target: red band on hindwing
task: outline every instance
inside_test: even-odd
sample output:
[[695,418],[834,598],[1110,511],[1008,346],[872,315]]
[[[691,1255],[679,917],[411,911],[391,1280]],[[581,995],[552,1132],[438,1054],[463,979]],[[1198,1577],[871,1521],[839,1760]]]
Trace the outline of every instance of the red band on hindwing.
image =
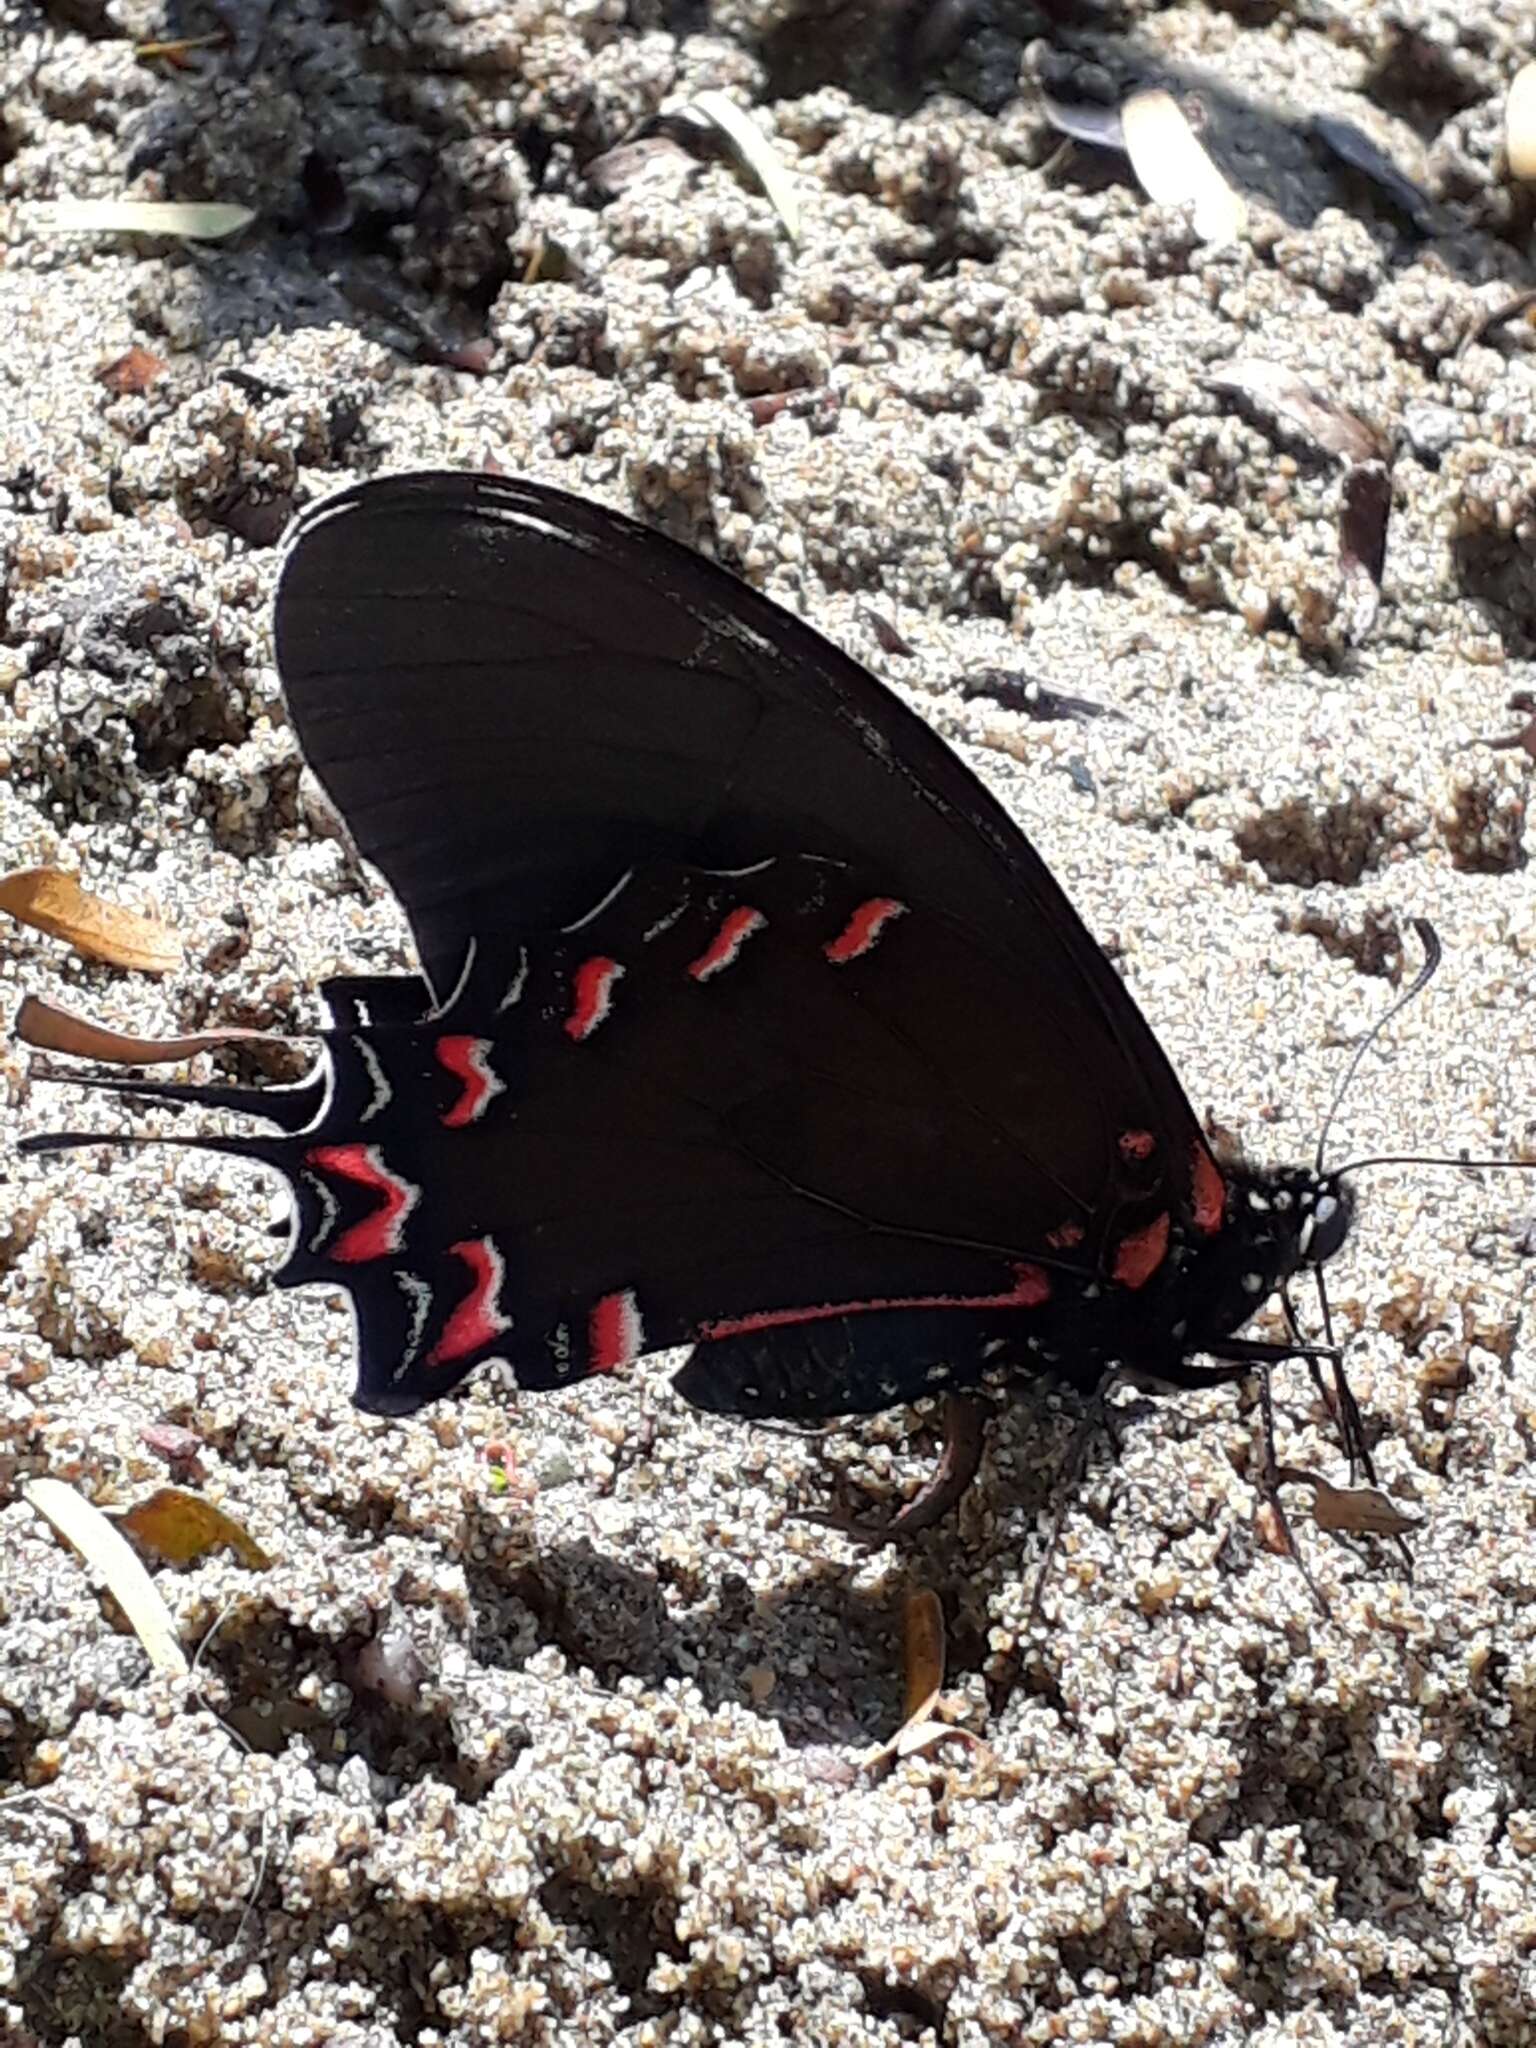
[[763,1311],[745,1316],[702,1322],[696,1330],[696,1341],[704,1342],[850,1314],[890,1310],[941,1308],[976,1310],[1039,1307],[1051,1297],[1051,1283],[1046,1270],[1028,1263],[1014,1266],[1015,1285],[1010,1291],[986,1296],[945,1295],[881,1298]]
[[1116,1247],[1112,1276],[1115,1281],[1130,1289],[1137,1289],[1145,1285],[1162,1264],[1167,1254],[1171,1224],[1170,1216],[1165,1211],[1143,1228],[1124,1237]]
[[1143,1161],[1151,1157],[1155,1149],[1155,1140],[1151,1132],[1141,1129],[1122,1131],[1117,1140],[1118,1148],[1122,1156],[1128,1160]]
[[439,1118],[443,1126],[455,1129],[462,1128],[479,1120],[494,1097],[504,1090],[506,1084],[491,1069],[489,1061],[493,1040],[462,1034],[440,1036],[434,1043],[434,1054],[439,1064],[463,1084],[459,1099]]
[[1203,1235],[1213,1235],[1221,1230],[1225,1217],[1226,1187],[1220,1171],[1202,1144],[1196,1142],[1192,1152],[1193,1224]]
[[378,1147],[355,1144],[314,1146],[304,1153],[305,1162],[322,1174],[372,1189],[384,1198],[374,1212],[346,1230],[331,1246],[321,1248],[329,1258],[344,1263],[361,1263],[391,1256],[402,1246],[405,1221],[420,1199],[420,1189],[389,1170]]
[[631,1363],[643,1353],[645,1340],[642,1321],[634,1292],[626,1289],[602,1297],[593,1305],[589,1317],[588,1334],[589,1370],[599,1373],[613,1372]]
[[511,1319],[500,1310],[499,1297],[505,1274],[504,1260],[492,1237],[457,1242],[448,1249],[468,1266],[471,1275],[468,1292],[449,1317],[438,1340],[423,1362],[430,1367],[452,1363],[492,1342],[511,1327]]
[[574,1042],[584,1041],[608,1016],[611,1009],[613,987],[626,971],[619,962],[605,956],[594,956],[582,962],[573,973],[573,1006],[563,1025],[566,1035]]
[[747,939],[766,926],[767,920],[762,912],[749,906],[740,906],[727,914],[706,950],[688,966],[687,973],[702,983],[736,962]]
[[888,924],[905,913],[907,906],[897,899],[881,897],[867,900],[854,910],[842,932],[822,948],[824,956],[831,964],[844,964],[869,952]]

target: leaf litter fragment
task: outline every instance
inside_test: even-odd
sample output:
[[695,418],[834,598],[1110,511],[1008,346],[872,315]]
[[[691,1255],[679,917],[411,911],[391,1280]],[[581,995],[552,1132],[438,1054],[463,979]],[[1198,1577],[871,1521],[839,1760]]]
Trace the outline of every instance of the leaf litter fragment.
[[1519,68],[1510,86],[1505,109],[1505,130],[1506,152],[1511,175],[1520,179],[1536,179],[1536,60]]
[[175,1487],[163,1487],[119,1517],[119,1526],[163,1561],[180,1566],[195,1563],[216,1550],[228,1547],[249,1570],[266,1570],[272,1561],[237,1520],[200,1495]]
[[1376,186],[1389,203],[1407,217],[1421,234],[1428,236],[1437,234],[1442,224],[1435,202],[1397,166],[1390,156],[1352,122],[1328,116],[1315,116],[1309,124],[1312,136],[1338,161]]
[[44,1516],[94,1571],[121,1610],[155,1668],[180,1678],[188,1675],[191,1667],[178,1639],[170,1612],[140,1559],[102,1511],[63,1481],[44,1477],[23,1484],[23,1499]]
[[789,169],[757,121],[721,90],[709,89],[693,97],[689,109],[720,132],[745,168],[753,175],[780,219],[791,242],[798,242],[800,231],[800,208]]
[[1264,358],[1231,358],[1206,378],[1207,389],[1241,398],[1268,411],[1285,426],[1344,464],[1339,523],[1339,559],[1343,588],[1340,610],[1348,643],[1356,646],[1367,637],[1378,613],[1392,499],[1392,451],[1386,439],[1373,427],[1311,386],[1285,365]]
[[230,1027],[165,1039],[143,1038],[83,1018],[28,994],[18,1011],[12,1031],[17,1040],[35,1050],[55,1052],[115,1065],[144,1065],[179,1062],[232,1043],[287,1044],[280,1036],[245,1027]]
[[59,869],[42,867],[18,871],[0,878],[0,909],[28,925],[67,942],[81,956],[139,972],[160,974],[173,971],[182,961],[182,945],[178,936],[161,922],[85,891],[76,876]]
[[96,372],[97,381],[116,396],[142,396],[168,369],[166,361],[140,345],[135,345],[121,355],[102,364]]
[[1406,1514],[1383,1490],[1370,1486],[1339,1488],[1305,1468],[1279,1467],[1275,1475],[1279,1482],[1310,1485],[1314,1492],[1313,1516],[1318,1527],[1331,1532],[1400,1536],[1421,1526],[1420,1519]]
[[944,1686],[946,1647],[943,1607],[937,1595],[928,1588],[909,1594],[904,1607],[904,1650],[905,1680],[903,1721],[894,1738],[867,1751],[862,1760],[866,1767],[918,1755],[947,1739],[958,1739],[988,1761],[994,1760],[989,1746],[968,1729],[935,1719],[934,1711]]
[[253,208],[240,204],[213,202],[164,202],[117,199],[113,200],[67,200],[31,203],[18,211],[20,220],[38,232],[130,233],[198,240],[222,240],[241,232],[258,218]]
[[1239,239],[1247,224],[1246,201],[1227,181],[1198,138],[1182,108],[1170,93],[1159,88],[1132,93],[1119,109],[1124,145],[1139,183],[1153,203],[1167,206],[1192,205],[1195,231],[1207,243],[1220,244]]

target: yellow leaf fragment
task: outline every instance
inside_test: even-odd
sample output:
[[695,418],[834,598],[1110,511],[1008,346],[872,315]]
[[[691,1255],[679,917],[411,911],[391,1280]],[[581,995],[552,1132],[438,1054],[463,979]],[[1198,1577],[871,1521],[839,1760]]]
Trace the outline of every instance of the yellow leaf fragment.
[[81,956],[141,972],[166,974],[178,966],[182,958],[181,940],[174,932],[156,920],[99,897],[82,888],[76,876],[58,869],[41,867],[0,876],[0,908],[27,925],[65,941]]
[[42,1478],[25,1483],[21,1492],[29,1504],[45,1517],[94,1571],[116,1601],[155,1668],[176,1676],[187,1676],[191,1667],[175,1632],[171,1614],[145,1568],[119,1531],[98,1508],[61,1480]]
[[196,1562],[217,1549],[229,1547],[249,1570],[266,1570],[272,1561],[235,1519],[200,1495],[178,1488],[161,1488],[119,1518],[119,1526],[169,1564],[184,1565]]
[[1143,191],[1158,205],[1193,204],[1195,230],[1204,242],[1219,244],[1238,239],[1247,225],[1247,210],[1243,197],[1232,188],[1196,136],[1184,112],[1172,95],[1160,89],[1133,93],[1120,108],[1125,149]]

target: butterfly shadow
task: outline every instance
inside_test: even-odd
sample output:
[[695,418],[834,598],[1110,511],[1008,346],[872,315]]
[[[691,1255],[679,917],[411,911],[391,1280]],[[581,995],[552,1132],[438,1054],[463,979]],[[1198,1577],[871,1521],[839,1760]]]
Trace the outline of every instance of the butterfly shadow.
[[790,1747],[872,1744],[890,1731],[899,1717],[901,1682],[899,1604],[884,1585],[866,1589],[854,1576],[858,1561],[828,1554],[768,1593],[756,1593],[741,1573],[727,1567],[683,1573],[662,1563],[648,1570],[607,1552],[588,1536],[542,1548],[535,1559],[511,1575],[472,1563],[466,1566],[479,1662],[489,1669],[521,1670],[537,1652],[552,1647],[603,1691],[628,1678],[654,1689],[676,1680],[695,1687],[708,1707],[744,1706],[777,1723]]

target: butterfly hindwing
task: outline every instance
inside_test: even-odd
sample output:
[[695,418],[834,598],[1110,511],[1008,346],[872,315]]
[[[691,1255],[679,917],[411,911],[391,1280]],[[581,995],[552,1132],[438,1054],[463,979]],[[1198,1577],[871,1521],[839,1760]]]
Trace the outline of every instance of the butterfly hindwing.
[[[720,1385],[747,1386],[724,1345],[745,1338],[765,1357],[773,1336],[851,1310],[897,1330],[885,1375],[903,1388],[928,1363],[911,1317],[966,1311],[975,1333],[1088,1283],[1122,1234],[1187,1177],[1187,1161],[1127,1159],[1120,1139],[1142,1104],[1106,1089],[1099,1071],[1114,1050],[1086,1012],[1072,1033],[1052,1029],[1030,986],[936,908],[895,898],[836,861],[798,855],[728,876],[665,866],[625,876],[573,930],[478,957],[452,1006],[415,1024],[331,1036],[338,1108],[297,1150],[302,1219],[286,1282],[329,1279],[355,1295],[364,1405],[401,1409],[438,1395],[484,1357],[505,1357],[522,1387],[561,1385],[651,1350],[699,1342],[692,1384],[708,1387],[711,1342],[720,1343]],[[780,1345],[806,1411],[834,1392],[835,1361],[868,1347],[862,1324],[850,1347],[786,1334]],[[836,1407],[889,1404],[876,1375],[863,1402],[838,1396]]]

